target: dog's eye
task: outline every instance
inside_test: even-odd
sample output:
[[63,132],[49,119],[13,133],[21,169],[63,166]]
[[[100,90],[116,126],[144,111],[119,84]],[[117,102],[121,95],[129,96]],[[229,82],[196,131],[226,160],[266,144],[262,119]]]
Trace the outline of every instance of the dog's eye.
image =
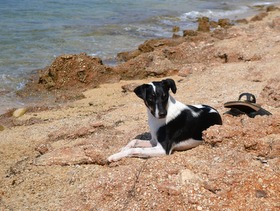
[[153,102],[153,98],[152,97],[148,97],[150,98],[147,98],[147,100],[149,103]]
[[153,94],[147,98],[148,102],[153,102],[156,96],[154,95],[156,94]]

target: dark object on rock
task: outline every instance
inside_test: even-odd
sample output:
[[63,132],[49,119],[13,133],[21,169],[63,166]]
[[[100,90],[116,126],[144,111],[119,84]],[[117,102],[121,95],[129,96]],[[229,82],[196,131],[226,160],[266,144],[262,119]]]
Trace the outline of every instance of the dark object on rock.
[[[261,107],[260,105],[256,104],[256,99],[254,95],[249,93],[244,93],[239,96],[238,101],[234,101],[226,102],[224,105],[224,107],[229,108],[231,109],[224,114],[229,114],[234,116],[238,116],[244,114],[248,115],[249,117],[253,118],[258,115],[262,115],[260,116],[267,115],[271,115],[271,113],[262,108]],[[246,96],[246,100],[242,101],[241,98],[244,96]]]
[[255,194],[257,198],[266,198],[267,196],[267,192],[266,192],[263,190],[256,190]]

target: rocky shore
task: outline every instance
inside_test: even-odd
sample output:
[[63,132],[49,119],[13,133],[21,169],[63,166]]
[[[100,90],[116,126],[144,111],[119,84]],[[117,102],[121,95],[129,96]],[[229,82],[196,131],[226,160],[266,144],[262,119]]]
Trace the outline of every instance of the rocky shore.
[[[26,97],[31,97],[39,94],[46,97],[37,106],[24,109],[15,113],[13,109],[0,117],[0,153],[1,157],[0,180],[0,210],[276,210],[280,209],[280,70],[280,10],[276,7],[269,7],[257,16],[242,20],[237,24],[225,19],[215,23],[205,17],[199,21],[198,30],[183,30],[183,37],[176,34],[178,30],[174,28],[174,38],[148,40],[133,51],[118,54],[119,63],[114,66],[105,65],[99,58],[91,57],[83,53],[76,55],[62,55],[30,81],[26,88],[17,94]],[[130,140],[136,137],[148,138],[149,134],[145,106],[131,91],[136,85],[163,78],[171,77],[176,81],[178,90],[175,98],[187,104],[208,104],[216,108],[222,114],[228,110],[222,106],[227,101],[237,100],[240,93],[247,92],[253,93],[257,98],[257,103],[273,114],[269,116],[258,116],[253,119],[246,116],[233,117],[228,115],[223,115],[223,125],[209,128],[204,134],[205,143],[189,151],[177,152],[169,156],[147,159],[132,158],[109,164],[105,158],[117,151]]]

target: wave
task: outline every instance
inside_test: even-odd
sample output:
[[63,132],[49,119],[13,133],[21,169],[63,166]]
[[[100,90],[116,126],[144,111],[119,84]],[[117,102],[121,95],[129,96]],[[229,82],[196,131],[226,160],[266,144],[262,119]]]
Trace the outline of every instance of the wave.
[[243,6],[238,9],[234,10],[221,11],[217,10],[217,11],[212,10],[198,11],[193,11],[185,13],[179,17],[183,20],[196,20],[197,18],[205,16],[211,18],[215,19],[216,18],[225,18],[223,17],[233,18],[235,17],[243,14],[245,16],[250,9],[251,8],[247,6]]

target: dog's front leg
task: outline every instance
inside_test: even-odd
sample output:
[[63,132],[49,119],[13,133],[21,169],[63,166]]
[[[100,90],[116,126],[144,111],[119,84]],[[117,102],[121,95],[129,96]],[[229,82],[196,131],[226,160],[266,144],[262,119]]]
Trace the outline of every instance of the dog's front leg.
[[152,147],[152,145],[150,141],[146,140],[135,139],[131,141],[126,145],[126,146],[121,149],[121,151],[124,151],[130,148],[145,148]]
[[117,161],[125,157],[133,157],[146,158],[160,156],[166,155],[166,153],[162,146],[159,143],[158,145],[154,147],[144,148],[130,148],[128,149],[112,155],[108,158],[109,163],[110,162]]

